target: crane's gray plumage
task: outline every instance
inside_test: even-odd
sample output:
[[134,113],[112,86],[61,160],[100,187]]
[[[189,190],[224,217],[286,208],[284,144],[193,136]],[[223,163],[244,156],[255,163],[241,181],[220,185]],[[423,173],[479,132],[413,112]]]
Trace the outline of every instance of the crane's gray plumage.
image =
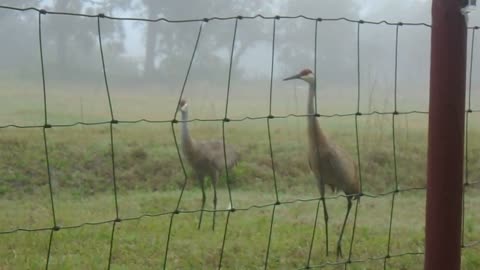
[[352,204],[351,200],[359,197],[360,187],[356,163],[353,160],[348,153],[328,138],[321,128],[315,116],[314,103],[316,92],[315,78],[311,70],[305,69],[298,74],[284,79],[284,80],[301,79],[309,84],[309,93],[307,107],[308,138],[309,146],[308,160],[309,166],[316,178],[318,187],[321,194],[324,212],[326,231],[326,250],[328,255],[328,214],[324,197],[325,195],[325,185],[331,186],[332,191],[341,190],[347,195],[347,210],[340,234],[337,244],[337,257],[342,256],[341,245],[341,241],[345,227]]
[[[204,209],[206,197],[205,193],[204,180],[206,176],[211,178],[214,194],[213,203],[215,211],[217,204],[216,185],[220,174],[225,171],[225,167],[230,170],[236,165],[239,160],[239,154],[231,147],[227,145],[224,146],[223,140],[217,140],[197,141],[192,139],[188,127],[188,105],[186,101],[182,99],[178,106],[181,112],[182,120],[182,149],[187,161],[194,171],[194,176],[199,182],[202,192],[202,210]],[[204,211],[201,211],[198,228],[200,228]],[[214,210],[212,227],[214,230],[215,222],[215,212]]]

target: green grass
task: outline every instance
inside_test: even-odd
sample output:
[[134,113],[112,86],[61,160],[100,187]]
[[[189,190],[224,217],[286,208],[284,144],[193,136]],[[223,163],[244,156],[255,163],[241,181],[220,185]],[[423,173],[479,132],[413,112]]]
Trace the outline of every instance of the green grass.
[[[274,188],[276,182],[280,202],[318,197],[318,192],[307,162],[306,127],[304,118],[291,117],[270,120],[272,154],[270,150],[266,119],[225,123],[225,140],[240,151],[241,161],[230,174],[233,200],[236,209],[273,203],[277,200]],[[180,207],[183,212],[200,208],[200,192],[188,166],[182,169],[174,139],[180,135],[178,124],[172,129],[170,123],[143,123],[114,125],[115,172],[118,195],[119,216],[124,219],[149,214],[169,213],[174,210],[184,181],[188,183]],[[115,219],[110,133],[108,124],[92,126],[58,127],[46,130],[52,188],[57,222],[62,227]],[[398,183],[399,190],[425,187],[426,155],[426,115],[401,115],[395,117],[396,167],[394,161],[392,135],[392,115],[360,116],[358,123],[358,151],[354,117],[319,118],[331,138],[344,147],[356,160],[361,159],[362,191],[373,195],[393,191]],[[0,231],[52,227],[52,214],[42,129],[1,128],[0,136]],[[167,262],[168,269],[212,269],[218,265],[226,217],[224,212],[217,214],[217,230],[211,231],[211,213],[206,213],[202,230],[195,230],[199,215],[195,212],[176,215],[173,222]],[[270,269],[294,269],[306,266],[318,200],[306,202],[283,203],[276,207],[268,264]],[[163,265],[170,214],[120,222],[116,228],[112,261],[113,269],[136,269],[159,268]],[[272,206],[231,213],[222,263],[225,269],[255,269],[264,267],[272,214]],[[112,223],[99,225],[87,225],[72,229],[62,229],[54,233],[50,261],[51,269],[104,269],[108,261]],[[392,194],[375,198],[362,197],[358,210],[355,236],[352,247],[352,261],[385,256],[387,251]],[[396,196],[393,216],[390,255],[423,251],[425,191],[402,191]],[[18,232],[0,235],[0,269],[37,269],[45,266],[50,231]],[[81,105],[77,95],[59,91],[49,94],[49,123],[109,121],[109,114],[104,92],[93,90],[84,94]],[[175,98],[151,95],[135,96],[113,93],[113,101],[116,118],[122,120],[146,119],[167,120],[172,118]],[[3,95],[0,124],[43,124],[41,96],[21,90]],[[327,200],[330,217],[330,255],[325,257],[325,238],[322,211],[319,216],[311,260],[312,266],[335,260],[334,249],[347,202],[342,197]],[[465,243],[480,241],[479,189],[477,184],[466,187]],[[478,115],[471,115],[470,122],[468,156],[468,177],[471,182],[480,182],[480,149]],[[231,108],[232,117],[268,115],[268,99],[232,99]],[[207,101],[192,104],[191,116],[195,118],[223,118],[223,103],[217,100]],[[192,122],[190,127],[196,139],[222,138],[222,122]],[[423,255],[405,255],[387,260],[388,269],[422,269]],[[463,269],[478,269],[480,265],[480,245],[463,249],[462,257]],[[371,260],[363,263],[352,263],[350,269],[383,269],[383,260]],[[352,212],[343,242],[345,255],[349,251],[354,216]],[[229,204],[225,181],[220,181],[219,206],[223,209]],[[275,105],[274,114],[303,113],[303,96],[297,111]],[[320,99],[326,110],[336,112],[335,107]],[[212,195],[210,190],[206,196],[210,207]],[[190,94],[190,100],[202,98]],[[325,269],[343,268],[337,265]],[[273,155],[275,174],[272,167]]]
[[[212,213],[205,213],[203,227],[197,231],[198,212],[181,214],[174,216],[167,262],[168,269],[211,269],[218,266],[226,219],[225,211],[217,215],[216,231],[211,231]],[[135,269],[158,268],[163,265],[170,215],[165,215],[123,221],[116,226],[112,262],[112,269]],[[293,269],[305,266],[310,246],[317,204],[315,200],[306,202],[295,202],[276,206],[269,258],[269,269]],[[230,217],[224,252],[223,264],[226,269],[253,269],[262,268],[265,260],[272,211],[270,207],[234,211]],[[108,263],[111,229],[111,223],[99,225],[85,225],[78,228],[62,229],[54,233],[50,262],[52,269],[104,269]],[[387,252],[390,213],[392,195],[378,198],[362,198],[358,208],[355,237],[352,249],[352,260],[362,260],[368,258],[385,256]],[[396,255],[408,252],[423,252],[425,191],[415,191],[396,195],[393,215],[390,254]],[[21,232],[3,235],[0,253],[2,260],[2,269],[35,269],[44,267],[49,237],[49,231]],[[74,197],[69,192],[56,195],[56,218],[59,226],[73,226],[89,222],[98,222],[116,218],[112,193],[104,193],[85,198]],[[0,226],[6,230],[19,227],[40,228],[53,224],[48,197],[32,196],[22,200],[1,199],[2,217]],[[142,192],[135,191],[119,194],[119,215],[125,219],[146,214],[168,213],[174,209],[179,195],[179,191],[161,192]],[[325,256],[325,240],[323,220],[321,213],[317,226],[317,232],[313,246],[311,264],[321,264],[327,261],[335,262],[334,249],[345,209],[345,201],[341,199],[327,200],[330,216],[330,256]],[[480,239],[480,230],[477,225],[480,215],[475,209],[480,204],[479,192],[468,192],[466,201],[465,234],[466,243]],[[235,207],[240,209],[272,202],[272,195],[261,192],[233,190]],[[422,269],[422,255],[407,255],[388,260],[389,269]],[[200,190],[194,189],[184,193],[180,209],[186,211],[198,209],[200,198]],[[463,250],[463,269],[478,269],[480,261],[477,246]],[[383,260],[352,264],[352,269],[377,269],[384,265]],[[352,232],[352,214],[343,242],[344,252],[348,254]],[[305,194],[279,193],[280,201],[295,201]],[[227,190],[223,189],[219,191],[219,204],[224,210],[228,200]]]

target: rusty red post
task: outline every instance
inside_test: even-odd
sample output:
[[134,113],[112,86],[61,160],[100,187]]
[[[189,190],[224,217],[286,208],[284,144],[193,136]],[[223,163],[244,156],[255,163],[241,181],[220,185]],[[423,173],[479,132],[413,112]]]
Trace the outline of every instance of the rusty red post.
[[461,226],[462,204],[464,135],[465,107],[466,55],[466,45],[467,31],[465,18],[461,11],[463,0],[432,0],[431,58],[430,81],[430,95],[428,145],[426,224],[425,255],[425,262],[424,266],[426,270],[443,269],[456,270],[460,269],[461,257]]

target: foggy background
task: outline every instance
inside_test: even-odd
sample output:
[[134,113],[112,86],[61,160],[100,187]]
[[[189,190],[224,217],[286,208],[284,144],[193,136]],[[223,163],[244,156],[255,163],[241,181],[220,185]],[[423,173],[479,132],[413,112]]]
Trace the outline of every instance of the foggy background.
[[[109,85],[118,119],[163,119],[160,115],[174,111],[193,50],[200,22],[180,23],[126,21],[101,19],[102,38]],[[391,22],[431,22],[431,1],[421,0],[389,1],[382,0],[276,1],[178,1],[132,0],[90,1],[70,0],[20,1],[0,1],[2,5],[43,8],[48,10],[92,14],[104,13],[111,16],[150,18],[189,19],[243,15],[300,15],[327,18],[343,17],[373,21],[384,20]],[[105,116],[109,114],[106,98],[97,32],[97,18],[89,18],[48,14],[42,17],[42,34],[47,97],[51,102],[49,112],[70,113],[80,120],[88,121],[88,113]],[[0,48],[0,85],[3,96],[0,106],[1,123],[19,123],[41,120],[43,115],[21,117],[17,112],[42,111],[43,100],[38,37],[38,13],[34,11],[21,12],[0,8],[0,34],[3,38]],[[239,21],[232,66],[229,115],[241,117],[254,111],[261,115],[268,114],[270,83],[273,20],[244,19]],[[357,24],[343,21],[325,22],[318,23],[317,69],[319,110],[321,114],[355,112],[357,103]],[[234,20],[215,21],[205,24],[184,95],[199,104],[195,116],[223,116],[224,105],[215,102],[225,102],[226,95],[230,52],[232,44]],[[273,78],[272,113],[304,113],[306,97],[306,84],[302,82],[282,82],[282,78],[298,73],[303,68],[314,68],[314,32],[315,22],[302,19],[282,19],[277,21]],[[376,110],[393,112],[395,26],[362,24],[360,40],[360,110],[364,112]],[[423,26],[401,26],[399,32],[398,65],[398,111],[428,110],[430,28]],[[472,105],[479,101],[477,87],[480,78],[473,76]],[[470,15],[469,25],[480,25],[480,15],[477,11]],[[54,120],[61,121],[63,116],[53,115]],[[35,105],[26,102],[29,98],[36,101]],[[165,100],[170,106],[160,106]],[[257,107],[246,110],[248,104]]]

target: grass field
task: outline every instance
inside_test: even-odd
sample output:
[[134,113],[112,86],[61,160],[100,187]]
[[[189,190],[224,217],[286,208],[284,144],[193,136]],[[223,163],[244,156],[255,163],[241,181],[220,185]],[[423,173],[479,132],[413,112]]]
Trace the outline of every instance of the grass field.
[[[168,269],[210,269],[218,267],[227,213],[218,212],[216,231],[211,231],[212,213],[205,213],[203,228],[196,230],[201,193],[192,178],[189,166],[182,169],[174,139],[179,133],[179,126],[168,123],[141,123],[121,123],[113,126],[114,153],[119,215],[124,220],[116,226],[112,257],[112,269],[157,269],[163,267],[171,213],[175,209],[184,181],[188,183],[180,204],[180,214],[174,216],[166,265]],[[276,202],[275,182],[281,204],[275,208],[268,262],[269,269],[298,269],[307,265],[319,195],[306,159],[305,119],[300,117],[270,119],[272,151],[270,153],[267,120],[233,121],[225,124],[225,141],[236,147],[241,155],[241,162],[230,174],[234,207],[240,210],[231,213],[228,225],[222,263],[224,269],[257,269],[265,266],[273,206],[264,206]],[[403,191],[395,195],[388,269],[422,269],[423,255],[397,255],[423,252],[425,190],[426,140],[426,113],[395,116],[396,167],[394,163],[392,136],[392,115],[363,115],[358,119],[358,155],[354,116],[320,118],[321,124],[332,138],[360,161],[364,196],[358,205],[355,237],[352,244],[353,213],[350,217],[343,243],[344,252],[347,256],[352,245],[351,260],[368,260],[351,264],[349,269],[383,269],[384,260],[379,258],[387,255],[393,194],[382,195],[398,188]],[[109,124],[46,128],[52,190],[57,222],[60,227],[83,225],[77,228],[64,228],[54,233],[50,261],[50,269],[105,269],[108,262],[112,223],[89,225],[84,223],[108,221],[115,218],[112,165]],[[17,229],[37,229],[52,227],[52,213],[42,128],[0,128],[0,233]],[[0,269],[34,269],[45,268],[50,230],[41,231],[0,234]],[[82,97],[59,91],[51,95],[48,102],[49,123],[60,124],[109,120],[108,104],[104,92],[87,92]],[[116,120],[150,119],[171,120],[176,97],[130,96],[126,94],[112,96]],[[1,110],[0,125],[43,125],[42,96],[20,91],[3,94]],[[312,266],[335,261],[334,250],[346,205],[345,199],[329,193],[332,198],[327,201],[330,217],[329,245],[330,255],[325,257],[325,238],[323,217],[320,211],[310,262]],[[479,184],[466,187],[464,237],[465,244],[476,243],[480,240]],[[469,120],[468,175],[470,182],[480,182],[480,134],[478,116],[472,114]],[[233,99],[229,118],[268,115],[268,94],[256,99]],[[192,103],[190,115],[194,118],[223,118],[224,105],[216,100],[208,102],[208,97],[190,94],[190,99],[201,100]],[[193,136],[198,139],[222,136],[222,122],[193,121],[190,125]],[[463,249],[462,258],[463,269],[480,269],[480,244]],[[274,114],[304,113],[304,94],[299,93],[298,104],[286,101],[284,107],[280,101],[271,106]],[[225,210],[229,201],[225,181],[220,181],[219,206]],[[320,99],[319,106],[329,112],[336,112],[334,106]],[[342,112],[351,112],[345,104],[337,108]],[[324,269],[344,269],[343,265],[333,265]],[[211,208],[211,190],[207,194],[208,207]]]
[[[212,269],[218,265],[226,218],[226,212],[218,213],[215,232],[211,230],[211,213],[205,214],[202,228],[197,231],[198,213],[180,213],[173,220],[167,263],[168,269]],[[158,269],[163,265],[169,224],[171,214],[123,221],[116,226],[112,262],[112,269]],[[268,264],[270,269],[296,269],[306,266],[314,224],[317,201],[287,203],[276,207]],[[230,217],[224,252],[223,265],[225,269],[263,269],[266,253],[273,207],[235,211]],[[107,266],[112,225],[108,223],[100,225],[85,225],[79,228],[62,229],[54,233],[50,262],[51,269],[103,269]],[[359,205],[355,237],[352,249],[352,260],[363,260],[372,257],[383,257],[387,254],[389,223],[392,195],[376,198],[363,197]],[[396,196],[393,214],[390,255],[423,251],[424,211],[425,191],[415,191]],[[2,261],[2,269],[38,269],[44,267],[50,231],[34,232],[20,232],[2,235],[2,248],[0,254]],[[104,193],[82,198],[63,193],[56,196],[56,215],[59,226],[73,226],[88,222],[99,222],[116,218],[112,194]],[[1,227],[6,229],[20,227],[39,228],[50,226],[52,221],[48,198],[36,196],[17,200],[1,199],[2,217]],[[119,194],[119,206],[120,216],[126,219],[148,214],[168,213],[173,210],[180,192],[133,192]],[[344,212],[345,200],[328,200],[330,215],[330,257],[325,256],[323,220],[320,216],[313,245],[311,264],[322,264],[328,261],[335,262],[334,247]],[[480,233],[478,226],[479,214],[476,210],[480,201],[477,192],[469,192],[466,202],[465,242],[470,243],[478,240]],[[233,191],[235,207],[241,209],[256,204],[271,202],[271,197],[262,192],[248,191]],[[389,259],[387,265],[389,269],[422,269],[422,255],[406,255]],[[463,249],[463,269],[478,269],[480,264],[479,250],[478,246]],[[180,209],[184,211],[198,209],[201,193],[197,190],[189,190],[184,195]],[[380,260],[351,264],[351,269],[382,269],[384,261]],[[353,221],[349,223],[343,243],[344,251],[348,256]],[[299,198],[306,198],[305,194],[280,193],[280,201],[293,201]],[[227,191],[219,191],[221,206],[227,202]],[[326,269],[344,268],[337,266]]]

